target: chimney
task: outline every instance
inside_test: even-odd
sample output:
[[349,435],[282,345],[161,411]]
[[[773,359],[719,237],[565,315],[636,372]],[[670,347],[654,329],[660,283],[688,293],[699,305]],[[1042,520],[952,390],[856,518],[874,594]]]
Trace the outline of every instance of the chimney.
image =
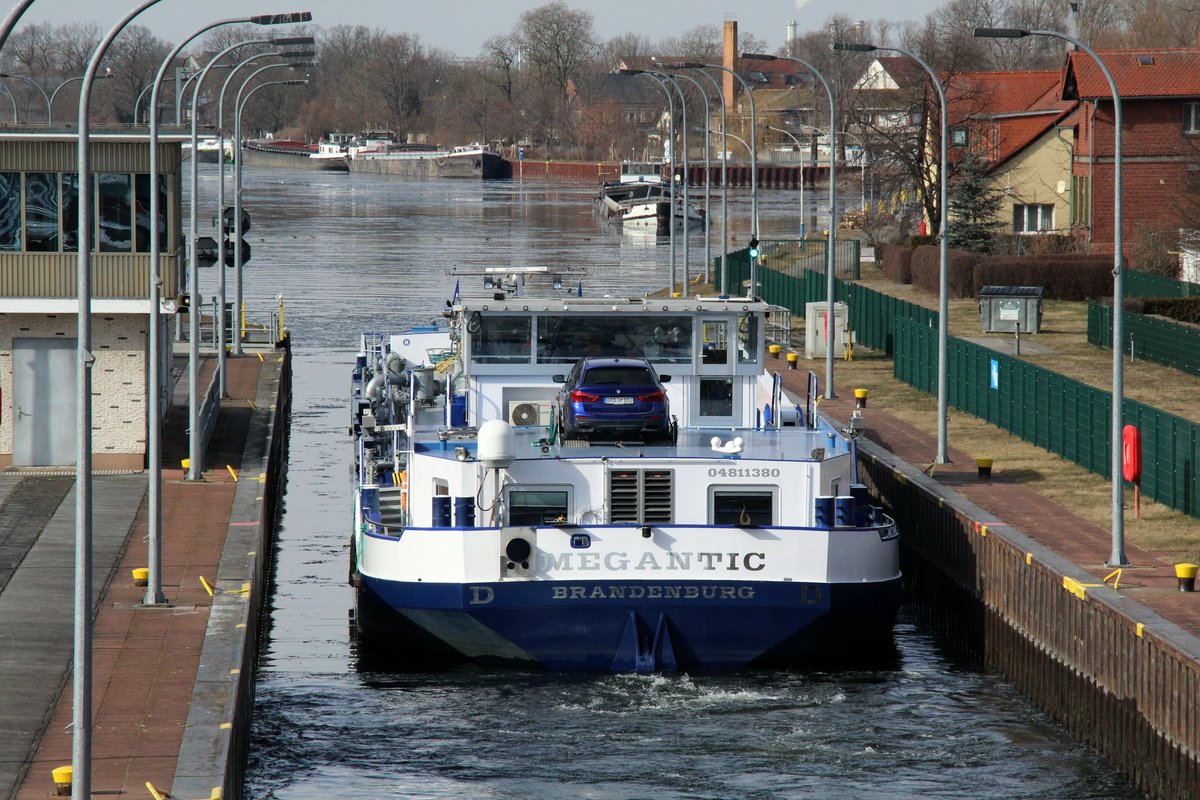
[[[738,28],[736,19],[726,19],[724,23],[723,44],[723,66],[730,70],[737,70],[738,40]],[[728,72],[723,72],[723,91],[726,105],[729,109],[734,107],[734,77]]]
[[789,56],[795,56],[795,41],[797,37],[797,23],[794,19],[788,22],[786,32],[786,51]]

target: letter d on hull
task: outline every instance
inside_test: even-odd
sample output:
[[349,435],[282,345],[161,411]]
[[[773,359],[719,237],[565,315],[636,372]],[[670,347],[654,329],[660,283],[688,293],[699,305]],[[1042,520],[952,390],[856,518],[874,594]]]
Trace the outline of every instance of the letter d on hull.
[[494,590],[488,586],[470,586],[471,598],[470,605],[482,605],[491,603],[494,599]]

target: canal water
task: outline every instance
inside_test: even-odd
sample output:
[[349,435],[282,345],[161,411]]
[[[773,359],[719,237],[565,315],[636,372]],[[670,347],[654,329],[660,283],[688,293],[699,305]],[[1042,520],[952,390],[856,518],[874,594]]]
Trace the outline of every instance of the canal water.
[[[584,294],[654,291],[670,282],[670,249],[662,240],[612,229],[592,214],[593,187],[558,183],[409,182],[370,176],[249,170],[245,182],[253,259],[246,268],[246,293],[252,319],[282,299],[293,339],[294,391],[287,492],[275,556],[275,578],[258,681],[246,796],[302,800],[333,798],[712,798],[1132,798],[1141,796],[1093,752],[1073,741],[1002,681],[952,659],[906,610],[896,628],[897,662],[871,671],[652,675],[573,675],[467,669],[433,673],[375,673],[359,663],[348,630],[352,594],[346,583],[351,502],[348,379],[360,331],[384,331],[437,318],[456,281],[477,281],[480,268],[493,265],[537,265],[584,270]],[[795,235],[795,193],[764,192],[759,201],[763,238]],[[731,231],[749,231],[749,196],[742,190],[731,197]],[[204,166],[201,185],[202,207],[215,208],[215,167]],[[703,234],[692,235],[692,270],[700,264]],[[214,294],[217,272],[202,273],[203,293]]]

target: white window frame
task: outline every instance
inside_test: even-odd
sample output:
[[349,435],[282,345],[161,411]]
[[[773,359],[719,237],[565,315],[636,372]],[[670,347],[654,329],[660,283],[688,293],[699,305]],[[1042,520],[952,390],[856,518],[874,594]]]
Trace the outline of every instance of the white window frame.
[[1194,101],[1183,103],[1183,124],[1182,126],[1184,134],[1200,134],[1200,102]]
[[[1014,204],[1013,208],[1014,226],[1014,233],[1021,235],[1038,235],[1050,232],[1055,229],[1054,220],[1055,209],[1053,204],[1035,203],[1029,204]],[[1018,212],[1022,218],[1020,228],[1015,224]]]

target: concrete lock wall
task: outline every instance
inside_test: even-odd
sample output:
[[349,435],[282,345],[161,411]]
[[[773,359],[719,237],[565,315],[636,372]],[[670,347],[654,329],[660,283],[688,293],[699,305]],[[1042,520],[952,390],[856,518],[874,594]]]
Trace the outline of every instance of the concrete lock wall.
[[860,477],[885,503],[900,525],[906,593],[956,654],[971,657],[1004,677],[1074,736],[1097,750],[1153,798],[1192,798],[1200,780],[1200,639],[1122,595],[1010,526],[992,522],[994,516],[871,442],[860,442]]

